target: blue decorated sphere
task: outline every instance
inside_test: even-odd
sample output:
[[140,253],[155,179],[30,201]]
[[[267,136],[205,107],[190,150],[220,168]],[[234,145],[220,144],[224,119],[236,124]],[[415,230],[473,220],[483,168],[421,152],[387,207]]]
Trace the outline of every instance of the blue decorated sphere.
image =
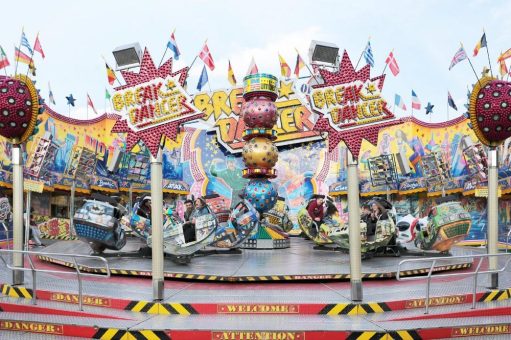
[[252,204],[256,210],[262,213],[272,208],[276,202],[278,194],[273,185],[268,179],[251,179],[246,185],[244,189],[244,198]]

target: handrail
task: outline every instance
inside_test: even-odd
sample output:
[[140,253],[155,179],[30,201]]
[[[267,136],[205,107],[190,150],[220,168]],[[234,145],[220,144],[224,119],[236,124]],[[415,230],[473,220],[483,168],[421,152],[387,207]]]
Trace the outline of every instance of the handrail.
[[[486,274],[504,272],[511,262],[511,253],[501,253],[499,254],[479,254],[463,255],[443,257],[435,257],[416,259],[406,259],[399,262],[396,275],[396,280],[401,281],[418,280],[427,279],[425,306],[425,314],[429,313],[430,288],[432,275],[437,261],[466,258],[470,258],[474,261],[479,258],[479,261],[475,271],[471,272],[444,273],[433,275],[435,277],[469,276],[474,275],[474,279],[472,305],[472,309],[475,309],[476,293],[478,278],[478,274]],[[401,268],[404,263],[417,262],[425,262],[428,261],[432,261],[427,276],[411,276],[401,277]],[[504,257],[508,257],[502,268],[493,270],[488,270],[480,271],[483,259],[486,259],[490,257]]]
[[[91,255],[84,255],[60,253],[41,252],[7,249],[0,249],[0,254],[5,253],[12,254],[22,254],[27,255],[30,268],[13,266],[6,262],[6,260],[0,255],[0,258],[8,268],[14,271],[32,271],[32,281],[33,296],[32,301],[35,306],[36,302],[36,273],[38,272],[42,273],[65,274],[69,274],[74,272],[60,270],[38,269],[36,268],[32,259],[32,255],[39,256],[55,256],[72,258],[75,266],[75,271],[78,281],[79,309],[83,311],[82,286],[82,276],[92,276],[110,278],[111,274],[110,268],[107,260],[103,257]],[[100,273],[88,273],[80,270],[77,260],[78,258],[94,259],[103,262],[105,270],[106,271],[100,270]]]

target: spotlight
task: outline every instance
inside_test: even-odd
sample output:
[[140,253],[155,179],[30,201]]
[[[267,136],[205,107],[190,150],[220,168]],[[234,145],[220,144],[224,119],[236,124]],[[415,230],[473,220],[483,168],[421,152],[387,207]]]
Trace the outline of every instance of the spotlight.
[[309,57],[311,65],[325,66],[330,67],[337,68],[338,64],[338,57],[339,47],[332,43],[323,42],[312,40],[309,50]]
[[126,45],[120,46],[116,48],[112,51],[117,64],[117,71],[130,68],[139,67],[141,59],[142,54],[142,50],[139,43],[134,43]]

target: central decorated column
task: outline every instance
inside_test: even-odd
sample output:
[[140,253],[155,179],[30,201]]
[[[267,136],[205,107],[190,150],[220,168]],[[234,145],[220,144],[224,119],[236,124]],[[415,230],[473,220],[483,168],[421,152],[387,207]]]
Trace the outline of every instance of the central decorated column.
[[[244,77],[244,91],[243,96],[245,100],[240,111],[246,127],[242,137],[246,142],[243,148],[242,157],[246,167],[242,172],[244,178],[250,179],[244,189],[244,199],[250,202],[261,215],[273,207],[277,199],[277,191],[269,179],[277,177],[274,167],[278,159],[278,151],[273,142],[277,137],[277,132],[273,128],[277,121],[277,109],[274,101],[278,98],[277,78],[268,74],[255,74]],[[246,246],[252,248],[259,248],[257,244],[257,236],[246,242]],[[265,248],[273,248],[273,238],[269,237],[272,245],[266,245]],[[259,234],[264,226],[259,226]]]

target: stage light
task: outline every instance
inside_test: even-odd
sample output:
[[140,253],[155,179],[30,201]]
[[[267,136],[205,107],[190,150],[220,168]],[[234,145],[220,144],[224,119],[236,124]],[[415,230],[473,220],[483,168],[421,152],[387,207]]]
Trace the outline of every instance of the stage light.
[[332,67],[336,68],[338,65],[338,57],[339,47],[332,43],[323,42],[312,40],[309,50],[309,56],[310,64],[314,65]]
[[116,71],[130,68],[139,67],[141,59],[142,54],[142,50],[139,43],[133,43],[126,45],[120,46],[116,48],[112,51],[117,64]]

